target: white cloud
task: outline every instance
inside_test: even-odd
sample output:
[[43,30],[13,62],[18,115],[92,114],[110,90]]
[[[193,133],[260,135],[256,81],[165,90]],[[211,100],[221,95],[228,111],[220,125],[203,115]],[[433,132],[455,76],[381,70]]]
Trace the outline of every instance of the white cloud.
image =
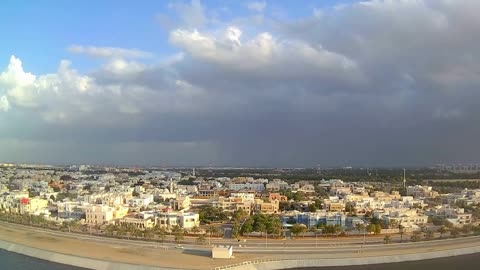
[[110,58],[147,58],[152,56],[152,54],[148,52],[136,49],[128,49],[113,47],[99,47],[91,46],[73,45],[68,48],[70,52],[78,54],[85,54],[89,56],[95,57]]
[[137,73],[143,71],[147,67],[143,64],[138,62],[132,61],[128,61],[121,59],[113,59],[107,63],[104,67],[105,70],[116,74],[124,75]]
[[6,70],[0,74],[0,87],[4,89],[4,94],[11,98],[14,103],[20,104],[24,106],[31,107],[36,106],[35,101],[33,99],[33,92],[34,84],[36,80],[36,76],[31,73],[24,72],[21,60],[12,55],[8,66]]
[[262,1],[263,2],[258,1],[254,1],[247,4],[247,8],[254,11],[259,12],[261,12],[266,8],[267,4],[266,2]]
[[261,33],[252,39],[242,43],[241,38],[242,31],[236,27],[229,27],[225,32],[224,38],[220,38],[207,34],[200,33],[196,30],[191,31],[179,29],[172,32],[170,38],[172,43],[184,49],[194,57],[203,59],[220,64],[224,64],[233,69],[244,69],[255,70],[262,67],[270,67],[277,64],[285,64],[292,61],[318,67],[331,68],[340,67],[343,69],[348,69],[355,68],[355,63],[351,60],[339,54],[325,50],[320,45],[316,48],[297,40],[281,40],[275,39],[273,35],[269,33]]

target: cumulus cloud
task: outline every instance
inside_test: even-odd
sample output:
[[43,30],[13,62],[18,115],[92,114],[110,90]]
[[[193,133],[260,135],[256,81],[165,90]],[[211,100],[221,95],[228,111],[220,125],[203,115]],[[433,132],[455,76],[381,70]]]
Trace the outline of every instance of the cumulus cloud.
[[267,6],[266,2],[262,1],[263,2],[258,1],[254,1],[247,4],[247,8],[254,11],[258,12],[262,12],[266,7]]
[[[238,27],[228,27],[223,36],[219,37],[201,33],[196,30],[191,31],[180,29],[172,32],[170,38],[171,42],[181,48],[185,49],[193,58],[197,58],[215,65],[220,65],[224,71],[229,70],[260,74],[264,73],[271,79],[275,77],[292,77],[292,75],[298,75],[298,77],[313,76],[321,76],[322,71],[328,71],[333,70],[340,72],[354,70],[357,64],[352,60],[340,54],[323,49],[320,45],[313,46],[309,44],[296,40],[278,40],[271,34],[266,32],[258,35],[252,39],[242,42],[241,38],[242,32]],[[296,66],[300,69],[289,70],[285,69],[286,65],[292,67]]]

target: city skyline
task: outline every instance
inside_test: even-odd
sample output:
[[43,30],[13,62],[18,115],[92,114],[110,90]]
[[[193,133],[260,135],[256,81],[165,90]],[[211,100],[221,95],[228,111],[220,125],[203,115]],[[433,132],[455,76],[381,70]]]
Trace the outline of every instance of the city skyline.
[[2,5],[0,31],[5,34],[0,49],[0,161],[25,163],[194,166],[271,167],[337,167],[417,167],[439,164],[478,164],[480,128],[476,124],[479,117],[479,53],[476,47],[480,40],[478,31],[480,2],[472,0],[446,1],[305,1],[301,6],[295,1],[194,1],[146,2],[141,5],[111,1],[98,3],[26,2],[8,2]]

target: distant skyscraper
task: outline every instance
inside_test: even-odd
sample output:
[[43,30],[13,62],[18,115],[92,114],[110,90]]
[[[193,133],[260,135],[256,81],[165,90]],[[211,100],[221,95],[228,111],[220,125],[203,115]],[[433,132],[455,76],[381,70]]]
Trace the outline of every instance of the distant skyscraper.
[[193,168],[192,172],[192,176],[195,177],[195,168]]

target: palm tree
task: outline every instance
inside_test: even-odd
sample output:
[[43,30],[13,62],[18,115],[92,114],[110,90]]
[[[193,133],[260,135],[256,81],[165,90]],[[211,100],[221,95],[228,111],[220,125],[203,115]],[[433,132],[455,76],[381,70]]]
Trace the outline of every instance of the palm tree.
[[198,236],[196,240],[197,243],[201,245],[202,245],[206,242],[205,235],[206,234],[202,234]]
[[145,230],[144,228],[143,234],[144,238],[150,240],[148,239],[152,239],[155,235],[154,231],[152,229],[146,228]]
[[70,223],[71,232],[72,231],[78,231],[78,230],[81,226],[80,222],[77,220],[72,220]]
[[390,235],[385,235],[384,239],[384,243],[387,244],[391,243],[391,239]]
[[357,223],[355,226],[358,232],[361,232],[365,230],[365,225],[362,223]]
[[113,235],[116,230],[116,226],[114,224],[110,224],[106,226],[105,231],[106,235],[109,236],[113,236]]
[[452,236],[455,238],[459,236],[460,232],[458,228],[453,228],[450,233],[451,233],[451,237]]
[[119,226],[118,231],[117,229],[116,235],[122,237],[126,235],[127,235],[127,230],[125,226],[124,225],[120,225],[122,226]]
[[70,232],[70,226],[68,224],[69,221],[63,221],[61,225],[61,229],[62,231],[67,230]]
[[466,234],[470,234],[473,230],[473,229],[472,225],[464,225],[461,229],[462,233]]
[[216,234],[218,232],[218,228],[212,225],[210,225],[209,227],[208,225],[206,232],[209,233],[209,246],[211,242],[212,233],[213,235]]
[[392,228],[397,228],[398,224],[398,221],[394,219],[391,219],[389,223],[389,227]]
[[440,234],[440,238],[443,238],[443,236],[447,231],[446,227],[445,226],[441,226],[438,230],[438,231]]
[[434,232],[431,230],[427,230],[426,233],[425,238],[428,240],[430,240],[434,238]]
[[404,229],[403,225],[400,224],[398,225],[400,237],[400,239],[401,237],[400,242],[403,242],[403,236],[405,232]]
[[184,230],[177,225],[178,226],[175,226],[172,230],[173,234],[174,232],[174,236],[175,242],[179,243],[178,242],[184,239],[184,232],[185,234]]
[[154,228],[154,231],[155,233],[162,242],[165,240],[166,236],[166,230],[162,227],[161,227],[158,225],[157,224]]
[[417,242],[417,241],[421,240],[421,238],[422,232],[420,231],[414,231],[412,236],[412,240],[413,242]]
[[200,230],[198,226],[195,226],[191,228],[190,231],[191,233],[196,234],[200,232]]

